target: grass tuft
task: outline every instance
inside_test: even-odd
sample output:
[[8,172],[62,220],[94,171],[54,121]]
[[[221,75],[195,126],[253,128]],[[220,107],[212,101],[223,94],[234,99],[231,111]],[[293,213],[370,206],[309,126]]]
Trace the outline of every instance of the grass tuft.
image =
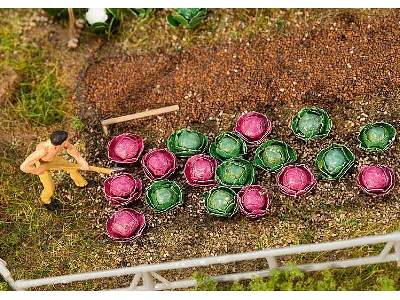
[[15,99],[11,105],[14,113],[10,118],[17,117],[27,120],[36,125],[50,125],[54,123],[63,121],[65,117],[67,107],[66,102],[66,92],[59,81],[57,75],[57,67],[46,62],[47,53],[42,49],[32,44],[21,43],[18,33],[5,28],[0,29],[0,57],[2,57],[0,64],[0,69],[6,66],[10,67],[18,73],[21,78],[21,82],[14,92]]
[[39,125],[49,125],[54,123],[63,121],[65,117],[65,110],[66,106],[65,101],[65,90],[58,84],[54,68],[51,72],[44,75],[39,82],[35,82],[23,83],[17,95],[16,110],[22,118],[28,119],[30,121]]
[[71,126],[74,130],[78,132],[82,131],[85,127],[85,125],[81,119],[75,116],[73,116],[71,120]]

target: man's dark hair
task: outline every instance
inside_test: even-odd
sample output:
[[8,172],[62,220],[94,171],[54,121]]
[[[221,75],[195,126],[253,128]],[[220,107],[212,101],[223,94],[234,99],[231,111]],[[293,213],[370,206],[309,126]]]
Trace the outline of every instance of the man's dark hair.
[[61,131],[61,130],[59,131],[55,131],[50,135],[50,139],[51,143],[55,146],[60,145],[68,138],[68,133],[65,131]]

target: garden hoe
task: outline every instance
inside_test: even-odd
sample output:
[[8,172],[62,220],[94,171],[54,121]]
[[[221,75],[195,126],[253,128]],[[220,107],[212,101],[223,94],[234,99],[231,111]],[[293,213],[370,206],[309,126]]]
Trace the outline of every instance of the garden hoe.
[[[48,170],[60,170],[73,169],[77,169],[81,170],[79,164],[73,163],[64,163],[50,162],[46,162],[41,164],[43,166]],[[121,171],[125,170],[125,168],[119,167],[109,168],[93,166],[89,166],[89,171],[92,171],[98,173],[106,174],[110,174],[114,172]]]

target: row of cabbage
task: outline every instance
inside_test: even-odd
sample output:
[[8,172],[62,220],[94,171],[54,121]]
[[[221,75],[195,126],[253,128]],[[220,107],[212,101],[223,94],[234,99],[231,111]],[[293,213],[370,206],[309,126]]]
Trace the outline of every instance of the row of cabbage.
[[[184,203],[184,198],[181,186],[177,181],[168,179],[177,171],[177,159],[187,159],[183,169],[183,174],[188,186],[212,186],[204,195],[204,207],[209,214],[220,217],[231,217],[239,211],[251,218],[258,218],[268,214],[271,203],[270,192],[264,187],[256,183],[257,168],[261,172],[276,173],[276,182],[280,191],[289,196],[299,197],[314,189],[319,179],[338,180],[347,174],[355,162],[355,155],[346,145],[333,144],[323,149],[316,155],[315,164],[317,175],[307,165],[295,163],[299,156],[294,148],[282,140],[268,139],[272,129],[272,122],[267,116],[258,112],[248,112],[238,118],[233,131],[220,133],[211,144],[203,133],[185,128],[175,132],[166,140],[167,149],[151,149],[142,156],[144,149],[144,139],[138,135],[125,133],[113,137],[108,144],[108,156],[111,161],[121,164],[131,164],[140,161],[145,174],[152,182],[145,191],[146,204],[158,213],[166,212]],[[292,120],[290,126],[295,136],[305,141],[327,138],[332,129],[332,121],[327,112],[319,107],[305,107],[298,112]],[[124,207],[139,200],[142,193],[142,181],[128,173],[121,173],[108,178],[104,185],[105,197],[113,207]],[[358,169],[357,185],[365,192],[372,195],[385,195],[394,187],[394,169],[384,165],[363,165]],[[141,235],[145,224],[143,213],[125,207],[114,214],[109,220],[107,225],[109,236],[116,240],[130,240]],[[392,144],[396,135],[396,129],[390,124],[383,121],[364,125],[359,134],[359,147],[366,151],[386,151]],[[250,153],[254,154],[250,160]]]

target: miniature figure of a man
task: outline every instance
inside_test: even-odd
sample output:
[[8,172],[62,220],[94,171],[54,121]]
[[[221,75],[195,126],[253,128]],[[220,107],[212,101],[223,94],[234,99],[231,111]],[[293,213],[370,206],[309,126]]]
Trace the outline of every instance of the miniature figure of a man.
[[[82,156],[75,146],[70,143],[68,139],[68,133],[65,131],[55,131],[50,135],[50,139],[37,145],[36,149],[33,153],[29,155],[21,165],[20,168],[23,172],[38,175],[44,188],[40,196],[40,203],[47,205],[51,203],[51,198],[53,195],[55,190],[55,186],[48,167],[43,166],[44,163],[48,163],[48,166],[55,164],[68,167],[71,163],[59,156],[65,150],[76,160],[79,165],[81,170],[88,170],[89,166],[86,160]],[[68,173],[76,185],[80,187],[83,187],[87,185],[87,181],[82,176],[77,168],[64,168],[66,169],[60,168]]]

